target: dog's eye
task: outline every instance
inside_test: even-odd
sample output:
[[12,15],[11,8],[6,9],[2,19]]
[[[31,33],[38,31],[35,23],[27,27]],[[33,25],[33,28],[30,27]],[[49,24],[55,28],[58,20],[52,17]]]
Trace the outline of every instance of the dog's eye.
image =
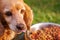
[[21,11],[22,14],[26,12],[25,11],[23,8]]
[[7,16],[12,16],[12,13],[9,11],[8,11],[4,14]]
[[32,34],[32,32],[29,33]]

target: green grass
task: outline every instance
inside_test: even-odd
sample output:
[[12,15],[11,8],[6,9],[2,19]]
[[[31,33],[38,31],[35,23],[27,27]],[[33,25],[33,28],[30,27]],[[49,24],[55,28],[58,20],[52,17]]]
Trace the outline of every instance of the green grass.
[[32,9],[34,13],[34,17],[33,24],[41,22],[50,22],[59,23],[60,25],[60,0],[24,0]]

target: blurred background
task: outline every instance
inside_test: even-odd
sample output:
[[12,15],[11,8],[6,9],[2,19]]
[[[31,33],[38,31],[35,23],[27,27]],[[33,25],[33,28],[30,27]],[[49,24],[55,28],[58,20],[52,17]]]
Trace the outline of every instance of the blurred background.
[[41,22],[52,22],[60,24],[60,0],[24,0],[25,2],[26,3],[31,7],[34,13],[34,17],[33,24]]

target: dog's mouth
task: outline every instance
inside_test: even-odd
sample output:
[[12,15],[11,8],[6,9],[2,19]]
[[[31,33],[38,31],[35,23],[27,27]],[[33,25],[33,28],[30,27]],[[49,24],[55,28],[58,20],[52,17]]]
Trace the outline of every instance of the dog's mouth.
[[17,27],[17,30],[18,34],[24,32],[26,32],[26,28],[24,27]]
[[8,26],[11,28],[9,29],[13,31],[17,34],[19,34],[23,32],[26,32],[27,28],[26,30],[26,27],[22,27],[13,25]]
[[26,31],[26,29],[22,29],[24,30],[17,30],[17,34],[19,34],[23,32],[25,33]]

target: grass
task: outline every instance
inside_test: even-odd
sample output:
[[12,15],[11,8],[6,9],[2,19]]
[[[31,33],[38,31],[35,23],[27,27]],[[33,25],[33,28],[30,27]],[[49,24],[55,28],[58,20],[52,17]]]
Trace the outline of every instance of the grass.
[[24,0],[32,9],[34,13],[34,17],[33,24],[41,22],[50,22],[59,23],[60,25],[60,0]]

